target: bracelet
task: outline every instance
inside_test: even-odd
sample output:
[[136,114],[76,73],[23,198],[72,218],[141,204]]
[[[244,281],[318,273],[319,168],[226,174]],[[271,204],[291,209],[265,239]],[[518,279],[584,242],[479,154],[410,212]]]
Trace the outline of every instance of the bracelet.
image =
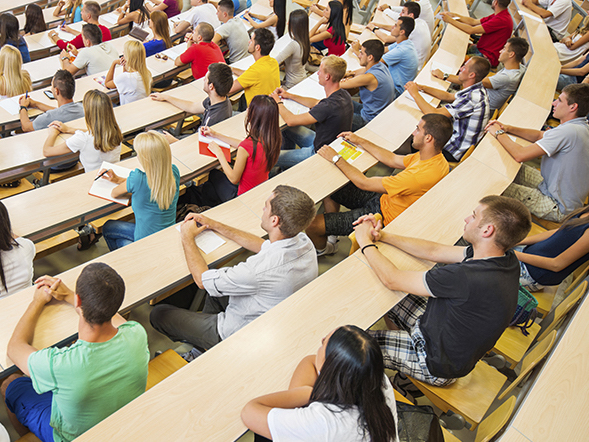
[[22,111],[23,109],[27,111],[28,111],[28,108],[25,106],[20,106],[20,110],[18,111]]
[[362,247],[361,252],[364,256],[364,251],[365,249],[371,247],[375,247],[378,251],[378,246],[377,248],[376,244],[369,244]]
[[283,101],[279,101],[278,103],[277,101],[277,105],[283,104],[284,105]]

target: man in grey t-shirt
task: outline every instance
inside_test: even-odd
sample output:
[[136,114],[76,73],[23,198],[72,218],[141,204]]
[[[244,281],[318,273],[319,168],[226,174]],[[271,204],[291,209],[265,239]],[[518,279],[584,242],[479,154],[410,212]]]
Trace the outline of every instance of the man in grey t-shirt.
[[229,63],[234,63],[244,58],[249,55],[248,50],[248,45],[250,38],[242,20],[233,16],[234,10],[234,3],[230,0],[220,0],[217,10],[217,16],[222,24],[216,31],[215,35],[212,41],[218,45],[223,38],[226,42],[230,53],[226,57]]
[[[20,116],[21,126],[24,132],[29,132],[46,128],[54,121],[66,122],[78,119],[84,117],[84,112],[82,103],[74,103],[73,98],[75,91],[75,81],[72,74],[66,70],[58,70],[52,80],[51,87],[51,91],[57,103],[57,108],[34,100],[32,98],[23,96],[19,99],[20,109]],[[38,116],[32,122],[29,118],[27,108],[34,108],[42,111],[45,113]]]
[[[505,190],[504,195],[518,199],[523,202],[534,215],[550,221],[561,222],[566,215],[583,206],[585,200],[589,194],[589,181],[586,174],[589,169],[589,126],[586,117],[589,112],[589,84],[576,84],[566,86],[560,95],[553,103],[553,116],[562,123],[557,127],[546,131],[541,131],[505,125],[496,121],[491,121],[486,128],[487,132],[493,134],[505,149],[520,163],[542,156],[541,171],[523,164],[513,183]],[[534,143],[527,146],[523,146],[509,138],[507,132]]]

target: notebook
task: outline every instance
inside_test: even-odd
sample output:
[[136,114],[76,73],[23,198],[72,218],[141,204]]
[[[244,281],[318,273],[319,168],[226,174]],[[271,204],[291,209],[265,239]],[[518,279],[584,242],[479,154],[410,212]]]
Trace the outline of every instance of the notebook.
[[[114,198],[112,196],[112,190],[119,185],[102,178],[98,178],[93,183],[88,193],[91,195],[123,205],[128,206],[130,201],[130,197]],[[104,161],[99,170],[106,169],[112,169],[117,176],[125,178],[129,176],[131,169],[126,168],[121,166]]]
[[231,161],[231,156],[230,145],[216,138],[203,135],[199,132],[199,152],[200,154],[216,158],[216,155],[210,151],[208,147],[210,142],[215,141],[221,148],[228,163],[232,162]]

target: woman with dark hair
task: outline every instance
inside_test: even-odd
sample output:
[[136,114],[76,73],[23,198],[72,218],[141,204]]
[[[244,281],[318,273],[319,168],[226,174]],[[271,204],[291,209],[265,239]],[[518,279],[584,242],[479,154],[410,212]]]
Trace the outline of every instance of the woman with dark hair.
[[200,130],[202,135],[213,137],[237,149],[237,154],[232,167],[229,163],[219,145],[214,141],[210,142],[208,148],[217,158],[222,168],[222,172],[216,169],[211,170],[208,181],[200,186],[187,188],[187,192],[181,199],[181,204],[186,202],[203,206],[215,206],[240,195],[268,179],[269,172],[276,163],[279,155],[282,141],[279,123],[279,115],[278,106],[272,98],[266,95],[257,95],[252,100],[248,108],[245,123],[246,139],[242,141],[222,134],[208,127],[204,127]]
[[[273,13],[268,16],[264,16],[247,12],[244,14],[244,18],[249,22],[252,27],[256,29],[261,28],[268,28],[273,34],[276,40],[284,35],[284,32],[286,24],[286,0],[269,0],[269,6],[273,8]],[[262,21],[260,23],[256,22],[253,18],[255,18]]]
[[33,273],[33,260],[36,252],[34,244],[28,239],[14,236],[11,229],[11,225],[7,209],[4,204],[0,201],[0,298],[6,297],[32,285]]
[[393,389],[384,372],[384,363],[382,353],[376,340],[355,325],[341,326],[324,338],[317,354],[305,357],[296,368],[288,390],[259,397],[249,402],[242,411],[241,417],[246,426],[257,434],[275,441],[286,440],[316,440],[344,442],[389,442],[398,441],[396,419],[396,406]]
[[26,7],[25,14],[25,18],[24,35],[30,35],[41,32],[46,31],[47,27],[45,21],[41,7],[35,4],[30,4]]
[[343,7],[341,3],[335,0],[331,0],[323,13],[323,16],[312,29],[309,34],[310,41],[314,47],[320,50],[328,49],[328,55],[334,55],[339,56],[343,55],[346,50],[346,41],[345,28],[343,22]]
[[144,4],[144,0],[127,0],[124,6],[121,7],[116,10],[119,14],[117,22],[118,26],[129,22],[131,30],[136,25],[143,29],[146,26],[150,15]]
[[307,14],[302,10],[296,10],[290,13],[288,27],[289,35],[292,41],[275,57],[279,64],[284,62],[285,66],[285,73],[284,86],[289,89],[307,77],[305,66],[309,58],[310,51],[309,28],[309,20]]
[[147,10],[151,13],[155,11],[164,11],[168,18],[171,18],[181,13],[182,7],[182,0],[152,0],[151,2],[154,6],[149,5],[151,4],[146,5]]
[[22,61],[26,63],[31,61],[28,48],[24,38],[20,36],[18,19],[14,15],[7,13],[2,13],[0,16],[0,48],[6,44],[16,47],[20,52],[22,57]]
[[[346,31],[346,39],[350,31],[351,26],[353,22],[353,0],[338,0],[343,6],[343,21]],[[309,11],[317,14],[322,16],[326,8],[317,3],[310,6]]]
[[543,286],[558,285],[569,275],[583,264],[589,260],[589,205],[572,212],[566,217],[559,228],[526,238],[516,248],[515,254],[520,261],[520,283],[530,291],[542,290]]

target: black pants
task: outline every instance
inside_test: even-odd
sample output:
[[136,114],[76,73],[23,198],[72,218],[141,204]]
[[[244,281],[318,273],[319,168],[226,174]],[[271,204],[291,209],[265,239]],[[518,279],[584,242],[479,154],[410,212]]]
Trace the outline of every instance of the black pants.
[[185,204],[195,204],[199,206],[208,206],[213,207],[237,197],[238,186],[231,183],[224,173],[214,168],[209,174],[209,179],[201,185],[188,187],[185,194],[180,197],[178,202],[178,206]]

